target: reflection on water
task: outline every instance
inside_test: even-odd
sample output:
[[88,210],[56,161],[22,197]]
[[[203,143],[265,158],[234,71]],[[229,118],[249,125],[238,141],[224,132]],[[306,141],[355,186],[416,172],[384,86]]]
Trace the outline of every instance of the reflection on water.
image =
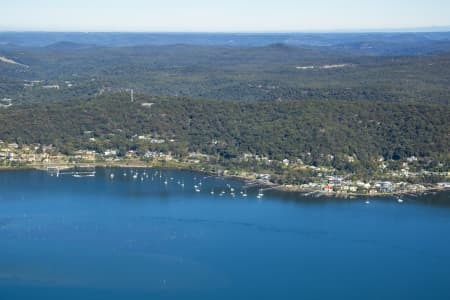
[[196,173],[175,171],[114,169],[98,169],[95,177],[53,176],[38,171],[0,172],[0,299],[233,299],[297,299],[301,298],[390,299],[408,298],[421,299],[450,299],[450,210],[448,193],[405,198],[400,204],[392,197],[367,199],[346,199],[305,197],[298,194],[265,190],[263,198],[257,198],[259,188],[245,189],[243,182],[211,177]]
[[[398,202],[398,197],[394,196],[372,197],[373,196],[361,197],[353,197],[341,198],[322,196],[317,197],[313,196],[305,196],[300,193],[294,192],[275,191],[273,190],[265,193],[272,197],[276,201],[284,201],[306,205],[310,204],[313,205],[329,204],[327,203],[335,204],[351,202],[356,202],[367,201],[371,202],[375,201],[380,202]],[[400,199],[403,199],[405,204],[411,204],[435,206],[450,207],[450,192],[430,192],[414,195],[402,195]]]

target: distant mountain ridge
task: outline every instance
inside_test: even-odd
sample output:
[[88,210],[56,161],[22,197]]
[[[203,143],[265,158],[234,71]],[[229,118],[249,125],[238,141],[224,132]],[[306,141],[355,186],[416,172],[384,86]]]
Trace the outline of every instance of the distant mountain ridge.
[[[77,48],[74,44],[94,46],[113,47],[124,47],[146,45],[172,45],[177,44],[215,46],[246,47],[259,47],[274,44],[286,44],[286,45],[350,51],[361,54],[382,55],[405,55],[429,53],[450,51],[450,32],[372,32],[350,33],[252,33],[245,34],[241,33],[103,33],[97,32],[93,33],[59,32],[0,32],[0,48],[14,45],[24,47],[69,47]],[[367,47],[356,47],[360,44],[365,45],[382,45],[374,51]]]

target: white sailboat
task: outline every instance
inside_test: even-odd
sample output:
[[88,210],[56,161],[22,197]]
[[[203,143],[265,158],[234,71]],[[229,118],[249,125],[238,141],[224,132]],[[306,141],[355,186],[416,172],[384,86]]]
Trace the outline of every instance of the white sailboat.
[[264,195],[261,189],[260,189],[258,194],[257,197],[259,199],[261,199]]

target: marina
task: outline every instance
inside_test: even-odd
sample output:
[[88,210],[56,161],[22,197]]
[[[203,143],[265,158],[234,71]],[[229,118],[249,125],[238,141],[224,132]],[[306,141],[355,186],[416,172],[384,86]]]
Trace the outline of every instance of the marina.
[[[204,175],[200,173],[149,168],[96,168],[94,174],[63,170],[58,177],[46,171],[0,171],[0,239],[5,246],[0,247],[0,299],[20,298],[109,299],[123,299],[122,292],[135,299],[170,299],[174,297],[189,299],[233,299],[245,294],[257,299],[277,299],[288,284],[291,299],[307,298],[314,293],[316,299],[328,299],[349,293],[339,288],[352,279],[354,293],[367,295],[366,299],[398,299],[413,295],[421,299],[426,298],[425,290],[432,288],[436,291],[433,299],[448,299],[450,292],[447,284],[450,279],[450,244],[447,236],[450,229],[450,206],[448,193],[423,196],[358,197],[351,199],[289,193],[273,189],[265,190],[259,186],[250,187],[244,181]],[[366,294],[367,282],[376,282],[379,287]],[[423,278],[417,273],[430,275]]]
[[[228,178],[240,183],[237,185],[240,192],[236,194],[236,188],[227,183],[219,194],[221,196],[228,194],[235,198],[237,194],[242,197],[248,197],[247,190],[254,192],[257,199],[262,199],[265,192],[277,191],[292,192],[302,197],[326,197],[349,198],[353,199],[366,196],[365,194],[349,193],[339,193],[327,191],[306,189],[298,189],[292,190],[285,186],[271,183],[259,180],[250,180],[234,176]],[[184,189],[185,185],[184,178],[179,178],[169,177],[167,174],[171,172],[170,170],[159,170],[152,168],[147,168],[140,166],[134,167],[127,167],[121,176],[125,179],[129,176],[133,180],[139,180],[142,182],[154,182],[159,179],[166,188],[170,183],[175,183],[180,187]],[[51,176],[72,176],[76,178],[91,177],[96,177],[96,164],[80,164],[78,165],[49,165],[44,168],[40,168],[40,170],[46,170],[47,174]],[[401,204],[405,201],[401,197],[420,197],[420,195],[434,194],[447,191],[449,187],[445,188],[417,193],[413,193],[403,192],[398,194],[390,192],[371,195],[373,197],[391,197]],[[213,181],[220,185],[228,177],[203,174],[198,178],[194,177],[193,191],[200,194],[203,181]],[[101,169],[109,169],[109,177],[112,181],[116,176],[116,170],[121,168],[115,167],[98,167]],[[210,192],[211,196],[216,194],[214,188]]]

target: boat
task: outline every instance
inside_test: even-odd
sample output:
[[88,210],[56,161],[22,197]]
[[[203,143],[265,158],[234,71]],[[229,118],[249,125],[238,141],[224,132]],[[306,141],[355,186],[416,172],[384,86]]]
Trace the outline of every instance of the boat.
[[110,175],[110,179],[114,179],[114,175],[115,177],[114,173],[111,173]]
[[259,192],[257,196],[258,199],[261,199],[264,195],[262,191],[263,190],[259,190]]
[[402,203],[405,201],[403,199],[399,198],[397,200],[398,203]]
[[93,173],[86,173],[82,174],[78,173],[73,174],[73,177],[77,178],[90,177],[95,177],[95,172],[91,172]]

